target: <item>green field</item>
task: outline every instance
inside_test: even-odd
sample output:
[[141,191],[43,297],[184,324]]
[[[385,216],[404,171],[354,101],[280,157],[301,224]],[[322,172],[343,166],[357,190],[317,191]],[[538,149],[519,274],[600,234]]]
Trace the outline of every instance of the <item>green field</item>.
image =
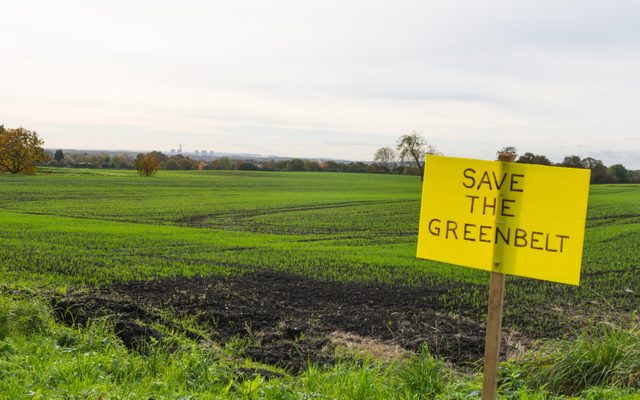
[[[420,182],[415,177],[353,174],[240,172],[163,172],[159,177],[144,179],[129,171],[104,172],[55,170],[55,173],[35,176],[0,176],[0,217],[3,225],[0,263],[6,282],[26,281],[31,285],[94,284],[177,275],[242,273],[261,268],[282,270],[307,276],[336,280],[384,282],[411,285],[426,282],[465,282],[487,285],[487,274],[468,269],[448,266],[415,258],[420,192]],[[624,290],[640,287],[640,185],[591,186],[582,273],[582,284],[580,288],[514,278],[507,290],[517,301],[529,302],[541,297],[546,301],[577,305],[595,302],[604,302],[629,309],[637,304],[637,298]],[[451,285],[453,298],[472,296],[483,303],[484,293],[455,293],[455,285]]]
[[[305,278],[375,286],[380,285],[402,288],[441,288],[433,298],[446,313],[482,324],[487,302],[488,276],[486,272],[415,259],[421,185],[417,177],[364,174],[204,171],[162,172],[151,178],[138,177],[134,171],[121,171],[53,169],[34,176],[0,175],[0,264],[2,292],[13,297],[26,293],[47,298],[137,280],[148,280],[172,277],[222,276],[244,276],[262,271],[279,271]],[[524,336],[523,344],[546,338],[572,338],[595,321],[607,321],[617,326],[632,327],[640,306],[640,185],[603,185],[591,186],[580,288],[513,277],[507,279],[504,328],[515,337]]]

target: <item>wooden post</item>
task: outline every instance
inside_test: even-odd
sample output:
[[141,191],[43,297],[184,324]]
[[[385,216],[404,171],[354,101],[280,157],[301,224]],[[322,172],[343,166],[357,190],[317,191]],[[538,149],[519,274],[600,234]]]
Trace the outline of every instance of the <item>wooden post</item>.
[[504,298],[505,275],[497,272],[491,272],[489,295],[489,300],[487,322],[484,361],[484,375],[482,400],[495,400],[497,391],[497,377],[501,337],[502,317]]

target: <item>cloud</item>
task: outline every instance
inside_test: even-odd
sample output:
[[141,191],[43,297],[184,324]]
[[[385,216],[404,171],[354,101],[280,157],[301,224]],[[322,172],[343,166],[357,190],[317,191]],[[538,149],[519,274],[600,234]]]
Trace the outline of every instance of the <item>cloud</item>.
[[3,8],[4,21],[0,28],[0,46],[8,63],[0,64],[0,120],[7,126],[19,124],[38,130],[47,141],[62,147],[78,147],[93,143],[116,148],[172,148],[185,140],[195,147],[274,154],[369,159],[377,147],[393,144],[399,135],[417,129],[446,154],[493,158],[496,150],[508,144],[557,159],[576,152],[595,154],[605,148],[621,154],[606,156],[638,167],[633,147],[640,128],[640,37],[636,20],[640,7],[636,1],[534,1],[504,2],[433,1],[301,2],[290,0],[265,3],[253,1],[176,3],[164,1],[114,2],[94,4],[78,1],[16,1]]

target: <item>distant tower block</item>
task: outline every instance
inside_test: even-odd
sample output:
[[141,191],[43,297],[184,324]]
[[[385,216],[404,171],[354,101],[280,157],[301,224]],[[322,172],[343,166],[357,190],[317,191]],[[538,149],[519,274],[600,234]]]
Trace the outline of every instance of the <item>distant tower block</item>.
[[178,153],[180,153],[181,155],[182,151],[182,144],[180,144],[179,147]]

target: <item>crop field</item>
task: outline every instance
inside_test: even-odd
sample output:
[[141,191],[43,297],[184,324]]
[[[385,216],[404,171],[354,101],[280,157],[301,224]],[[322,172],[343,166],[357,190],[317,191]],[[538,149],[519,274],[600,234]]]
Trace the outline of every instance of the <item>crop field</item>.
[[[461,368],[482,358],[487,301],[488,273],[415,258],[421,185],[417,177],[363,174],[208,171],[163,171],[151,178],[138,177],[134,171],[52,169],[34,176],[0,175],[0,294],[38,297],[52,306],[58,322],[86,327],[107,317],[120,340],[129,350],[153,344],[172,336],[229,347],[241,343],[246,358],[294,375],[312,364],[332,364],[351,348],[378,347],[383,358],[394,352],[419,352],[423,346]],[[596,321],[631,327],[640,308],[640,185],[599,185],[590,189],[581,283],[576,287],[508,276],[505,301],[503,350],[506,356],[520,353],[541,339],[571,338]]]

